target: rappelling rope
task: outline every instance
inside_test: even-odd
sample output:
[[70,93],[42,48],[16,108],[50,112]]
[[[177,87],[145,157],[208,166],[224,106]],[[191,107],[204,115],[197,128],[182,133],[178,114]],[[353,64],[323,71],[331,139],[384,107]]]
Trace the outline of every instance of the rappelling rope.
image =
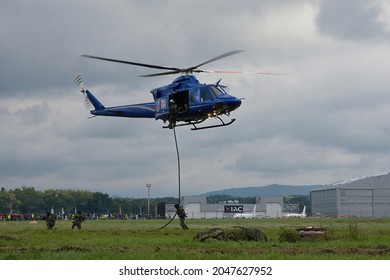
[[[181,172],[180,165],[180,158],[178,146],[177,139],[176,135],[175,126],[173,126],[173,130],[175,143],[177,157],[177,161],[178,179],[178,203],[180,206],[181,198],[181,175],[180,170]],[[163,226],[159,228],[162,229],[166,227],[168,225],[175,219],[176,215],[176,212],[175,214],[168,223],[167,223]]]
[[180,206],[181,192],[181,176],[180,171],[181,173],[180,164],[180,159],[178,146],[177,139],[176,135],[175,126],[173,128],[175,144],[177,157],[177,161],[178,177],[178,203]]

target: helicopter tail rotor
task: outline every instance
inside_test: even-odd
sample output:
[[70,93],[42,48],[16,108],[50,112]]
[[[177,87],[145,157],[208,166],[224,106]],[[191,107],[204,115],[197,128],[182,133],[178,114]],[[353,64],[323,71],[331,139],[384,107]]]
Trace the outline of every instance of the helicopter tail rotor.
[[85,90],[84,85],[81,75],[77,75],[75,78],[75,81],[76,83],[79,87],[82,93],[83,92],[84,94]]
[[87,91],[84,86],[83,80],[81,75],[77,75],[75,79],[76,84],[78,85],[80,89],[84,96],[84,101],[85,105],[88,109],[92,108],[92,104],[90,100],[89,100],[87,95]]

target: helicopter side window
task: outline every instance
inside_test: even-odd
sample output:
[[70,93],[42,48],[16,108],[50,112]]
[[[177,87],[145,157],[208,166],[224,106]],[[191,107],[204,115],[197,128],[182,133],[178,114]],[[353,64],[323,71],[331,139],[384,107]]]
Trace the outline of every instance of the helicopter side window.
[[167,108],[166,99],[162,99],[160,100],[159,109],[161,110],[165,110]]
[[205,86],[200,89],[200,97],[201,101],[210,100],[214,99],[215,95],[210,89],[209,87]]

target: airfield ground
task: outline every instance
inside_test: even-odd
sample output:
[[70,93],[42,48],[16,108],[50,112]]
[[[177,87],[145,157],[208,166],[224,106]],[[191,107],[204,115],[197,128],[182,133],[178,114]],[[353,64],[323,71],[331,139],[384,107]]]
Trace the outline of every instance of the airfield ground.
[[[182,230],[177,219],[163,229],[158,229],[169,221],[167,220],[119,220],[85,221],[81,230],[71,229],[71,221],[57,221],[55,228],[51,231],[47,230],[44,221],[33,222],[23,221],[0,222],[0,259],[7,260],[158,260],[239,260],[243,259],[286,260],[292,259],[299,260],[334,260],[341,259],[346,260],[361,259],[365,260],[390,259],[390,219],[332,218],[289,218],[278,219],[236,219],[186,220],[190,230]],[[214,228],[228,229],[236,226],[259,227],[267,236],[269,240],[265,243],[250,241],[219,241],[210,239],[205,242],[192,240],[196,233]],[[296,242],[281,241],[280,236],[286,229],[292,231],[304,226],[318,226],[326,229],[326,236],[318,240],[310,241],[300,239]]]

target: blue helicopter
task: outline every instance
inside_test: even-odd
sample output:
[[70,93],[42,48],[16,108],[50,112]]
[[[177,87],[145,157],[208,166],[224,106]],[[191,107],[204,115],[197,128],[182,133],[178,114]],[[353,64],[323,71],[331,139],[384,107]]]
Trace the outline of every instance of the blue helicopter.
[[[201,84],[192,73],[243,73],[235,71],[214,71],[197,69],[201,66],[223,58],[243,52],[242,50],[234,50],[218,56],[192,67],[186,68],[169,67],[107,58],[88,55],[81,55],[84,57],[112,62],[120,63],[168,71],[145,75],[139,77],[150,77],[175,74],[182,74],[170,84],[150,90],[154,98],[154,102],[126,105],[111,107],[105,107],[89,90],[84,88],[82,79],[80,75],[75,78],[76,82],[89,103],[93,105],[94,109],[89,112],[95,116],[106,116],[136,118],[152,118],[168,123],[162,128],[171,128],[182,126],[192,126],[191,130],[196,130],[212,128],[230,125],[236,120],[232,119],[226,122],[220,117],[223,115],[229,116],[232,111],[241,106],[241,99],[228,94],[226,89],[227,87],[220,84],[220,80],[214,84]],[[198,126],[198,125],[211,118],[219,119],[220,123],[215,125]],[[255,73],[258,74],[273,74],[271,73]]]

